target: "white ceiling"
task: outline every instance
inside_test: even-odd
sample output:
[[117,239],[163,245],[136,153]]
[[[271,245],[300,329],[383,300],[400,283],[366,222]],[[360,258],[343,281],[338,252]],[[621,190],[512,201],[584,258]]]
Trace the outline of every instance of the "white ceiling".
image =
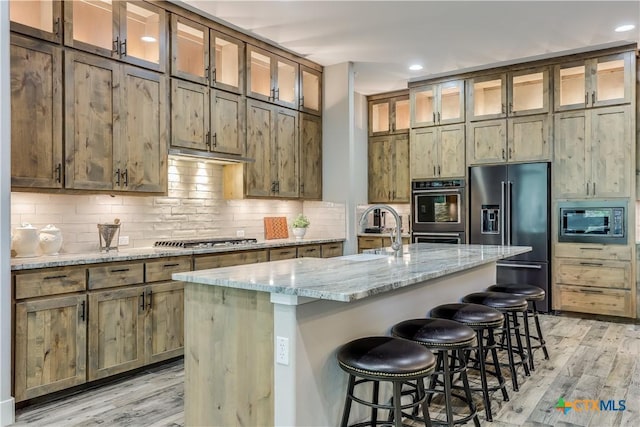
[[[301,0],[281,1],[225,1],[187,0],[180,3],[199,9],[219,21],[231,24],[247,33],[273,42],[324,66],[350,61],[354,63],[356,91],[366,95],[405,88],[409,80],[467,69],[484,68],[497,64],[519,62],[523,59],[551,56],[559,52],[575,51],[627,41],[640,42],[640,0],[624,1],[312,1]],[[635,24],[637,29],[624,33],[613,32],[615,27],[627,23]],[[420,62],[425,68],[420,71],[408,71],[408,65]]]

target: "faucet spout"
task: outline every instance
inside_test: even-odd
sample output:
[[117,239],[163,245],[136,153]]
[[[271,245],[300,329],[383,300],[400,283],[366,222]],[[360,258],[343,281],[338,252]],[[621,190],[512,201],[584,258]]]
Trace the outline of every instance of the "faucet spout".
[[396,257],[400,257],[402,254],[402,238],[401,234],[402,224],[401,218],[395,209],[388,205],[382,204],[376,204],[367,208],[363,213],[358,224],[362,227],[368,214],[376,209],[385,210],[391,213],[396,221],[395,237],[392,232],[392,243],[391,247],[394,251]]

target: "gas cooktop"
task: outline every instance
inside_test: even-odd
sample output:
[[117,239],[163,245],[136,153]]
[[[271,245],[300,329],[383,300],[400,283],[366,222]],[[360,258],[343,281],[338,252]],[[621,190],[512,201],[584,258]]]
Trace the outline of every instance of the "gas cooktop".
[[157,241],[154,243],[154,247],[188,248],[201,248],[220,247],[253,244],[257,243],[257,239],[253,238],[219,238],[184,239],[177,239],[173,240]]

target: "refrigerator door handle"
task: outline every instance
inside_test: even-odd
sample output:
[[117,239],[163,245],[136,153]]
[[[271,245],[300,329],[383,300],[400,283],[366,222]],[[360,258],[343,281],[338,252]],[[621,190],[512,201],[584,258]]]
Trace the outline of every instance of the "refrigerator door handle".
[[506,227],[505,220],[505,209],[506,205],[505,196],[505,189],[506,185],[505,181],[501,181],[501,217],[500,231],[501,241],[501,245],[505,246],[505,225]]
[[512,264],[496,263],[496,266],[499,267],[517,268],[528,269],[534,269],[541,270],[542,266],[541,265],[521,264]]
[[507,243],[510,247],[512,244],[512,235],[511,231],[512,221],[512,205],[511,200],[512,196],[513,184],[510,180],[507,183],[507,215],[508,225],[506,229],[507,237]]

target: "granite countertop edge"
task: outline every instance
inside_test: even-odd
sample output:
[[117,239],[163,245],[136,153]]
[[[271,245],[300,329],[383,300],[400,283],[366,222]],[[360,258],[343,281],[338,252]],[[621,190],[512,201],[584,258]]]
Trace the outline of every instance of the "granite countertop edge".
[[283,239],[260,241],[254,244],[208,248],[189,249],[157,247],[125,249],[117,251],[102,253],[98,252],[86,253],[63,253],[53,256],[22,257],[11,257],[11,271],[17,271],[44,268],[84,265],[112,262],[130,261],[177,256],[202,255],[251,250],[268,249],[282,247],[344,242],[346,238],[312,238],[310,239]]

